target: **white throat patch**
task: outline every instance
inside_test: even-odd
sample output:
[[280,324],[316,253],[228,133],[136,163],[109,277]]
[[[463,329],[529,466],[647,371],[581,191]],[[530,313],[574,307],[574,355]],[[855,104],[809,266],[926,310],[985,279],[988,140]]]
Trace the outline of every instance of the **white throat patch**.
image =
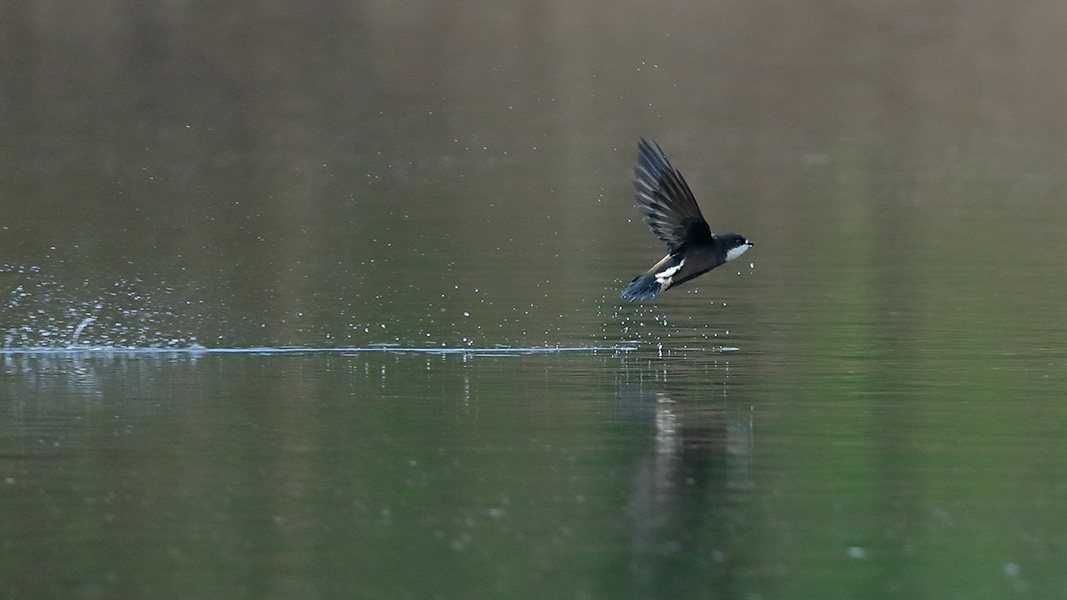
[[747,251],[751,246],[750,244],[744,244],[728,250],[726,257],[726,261],[730,261],[735,259],[739,257]]

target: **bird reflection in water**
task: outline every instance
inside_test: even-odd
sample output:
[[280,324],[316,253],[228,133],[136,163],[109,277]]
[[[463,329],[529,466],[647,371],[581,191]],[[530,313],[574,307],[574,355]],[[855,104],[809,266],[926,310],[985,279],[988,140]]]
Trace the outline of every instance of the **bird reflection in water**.
[[[692,590],[689,576],[680,581],[676,574],[696,572],[711,576],[711,585],[719,589],[705,591],[713,598],[717,592],[727,594],[731,592],[732,570],[743,563],[746,506],[754,483],[750,469],[754,441],[753,412],[750,406],[739,406],[728,399],[725,385],[702,388],[717,390],[710,394],[695,394],[692,387],[679,391],[651,390],[645,382],[639,389],[626,391],[626,404],[650,434],[648,449],[634,465],[629,506],[633,522],[631,570],[642,597],[665,596]],[[703,563],[694,570],[694,562]]]

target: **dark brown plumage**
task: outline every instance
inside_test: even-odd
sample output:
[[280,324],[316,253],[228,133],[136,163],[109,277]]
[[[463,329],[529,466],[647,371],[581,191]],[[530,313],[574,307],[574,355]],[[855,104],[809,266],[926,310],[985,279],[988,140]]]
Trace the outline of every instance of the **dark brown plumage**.
[[704,218],[689,187],[680,172],[672,166],[659,146],[643,139],[639,142],[639,155],[634,177],[635,198],[645,221],[668,249],[668,254],[645,273],[634,279],[622,292],[622,297],[631,300],[641,300],[654,297],[660,292],[690,280],[711,270],[740,255],[753,245],[743,236],[736,234],[714,235]]

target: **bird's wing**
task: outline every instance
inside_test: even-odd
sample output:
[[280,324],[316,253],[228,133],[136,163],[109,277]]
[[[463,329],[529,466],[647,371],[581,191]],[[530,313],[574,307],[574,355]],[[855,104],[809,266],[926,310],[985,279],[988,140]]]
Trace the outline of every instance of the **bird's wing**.
[[639,144],[639,160],[634,172],[635,197],[645,221],[653,231],[668,247],[671,254],[675,253],[688,244],[710,242],[712,233],[698,206],[692,193],[680,172],[673,168],[660,147],[642,138]]

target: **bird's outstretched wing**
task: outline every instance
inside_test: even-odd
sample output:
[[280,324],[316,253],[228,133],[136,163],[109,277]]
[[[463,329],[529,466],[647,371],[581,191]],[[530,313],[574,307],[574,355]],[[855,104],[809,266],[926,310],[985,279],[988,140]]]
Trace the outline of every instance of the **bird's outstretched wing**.
[[635,198],[645,221],[653,231],[667,246],[672,255],[688,245],[711,242],[712,233],[698,206],[692,193],[680,172],[673,168],[660,147],[642,138],[639,144],[639,159],[634,171]]

